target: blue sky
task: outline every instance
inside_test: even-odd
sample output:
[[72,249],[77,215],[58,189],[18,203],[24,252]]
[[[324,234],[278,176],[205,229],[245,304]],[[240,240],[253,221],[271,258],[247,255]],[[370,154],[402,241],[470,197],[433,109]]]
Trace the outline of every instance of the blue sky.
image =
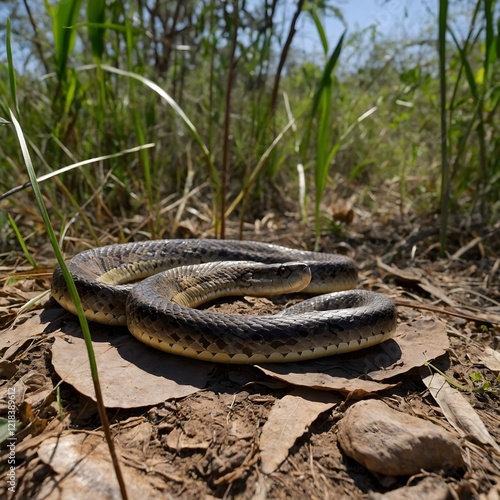
[[406,38],[410,36],[418,34],[419,29],[425,20],[429,18],[429,9],[433,10],[432,14],[436,15],[436,9],[438,2],[434,1],[384,0],[346,0],[339,2],[339,6],[345,16],[349,29],[358,30],[374,24],[380,34],[397,38]]
[[[434,0],[415,1],[407,0],[338,0],[335,5],[341,11],[348,29],[348,34],[353,34],[371,26],[375,27],[377,34],[381,37],[408,41],[416,38],[422,33],[422,29],[436,22],[438,2]],[[319,43],[315,27],[309,20],[309,16],[303,16],[299,31],[296,35],[296,47],[302,46],[307,52],[314,51],[315,46]],[[337,19],[333,15],[322,19],[332,48],[345,28],[341,21]],[[290,3],[290,12],[297,2],[288,0],[284,3]]]
[[[436,23],[438,0],[338,0],[327,2],[338,8],[344,17],[348,30],[348,35],[353,35],[370,26],[374,26],[379,37],[410,41],[422,36],[422,29]],[[294,50],[302,50],[308,55],[322,56],[323,52],[315,27],[308,13],[303,12],[298,24],[298,30],[295,36],[293,46]],[[336,44],[345,27],[333,14],[321,20],[324,24],[329,41],[329,54]],[[290,24],[291,17],[295,11],[297,0],[281,0],[278,4],[281,10],[280,15],[284,21],[283,28],[286,33]],[[5,60],[5,51],[4,44],[0,42],[0,60]],[[0,4],[0,15],[6,11]],[[260,1],[255,3],[260,6]]]

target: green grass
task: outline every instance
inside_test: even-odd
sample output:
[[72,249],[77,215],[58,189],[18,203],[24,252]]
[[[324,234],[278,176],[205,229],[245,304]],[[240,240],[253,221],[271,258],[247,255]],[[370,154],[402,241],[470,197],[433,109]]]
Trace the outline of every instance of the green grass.
[[[68,287],[72,301],[75,306],[86,346],[92,379],[96,397],[97,407],[112,460],[116,477],[119,484],[121,494],[123,499],[127,499],[127,491],[114,445],[103,399],[99,378],[99,374],[93,347],[89,326],[74,282],[66,265],[45,203],[40,189],[23,130],[13,110],[9,108],[9,117],[14,129],[27,173],[30,181],[37,207],[42,219],[49,240]],[[16,78],[15,71],[12,62],[12,55],[10,51],[10,22],[7,26],[7,38],[9,42],[7,46],[9,64],[8,69],[12,103],[17,103]],[[30,255],[13,219],[9,215],[9,220],[15,232],[19,242],[29,262],[36,268],[36,263]]]
[[[405,42],[340,32],[333,48],[327,44],[322,9],[308,4],[292,14],[312,19],[324,53],[323,61],[301,56],[294,47],[291,20],[283,21],[278,12],[244,17],[235,23],[231,13],[210,4],[199,4],[184,21],[193,25],[181,35],[172,34],[167,44],[153,43],[148,14],[133,3],[115,3],[113,9],[101,2],[53,2],[49,9],[28,1],[34,14],[33,39],[16,41],[30,48],[31,68],[43,68],[50,75],[40,80],[29,67],[8,85],[10,74],[0,65],[3,119],[8,119],[6,100],[23,115],[23,128],[40,177],[77,163],[83,166],[65,173],[43,187],[58,237],[91,239],[94,244],[174,235],[185,209],[196,215],[200,232],[219,237],[226,222],[242,226],[266,215],[272,202],[301,214],[305,224],[312,218],[317,247],[322,233],[343,229],[330,223],[330,208],[355,194],[355,202],[376,212],[380,199],[397,199],[400,218],[413,214],[425,217],[442,216],[442,248],[446,242],[447,212],[476,214],[485,225],[496,221],[500,213],[500,192],[498,11],[494,1],[470,3],[469,28],[459,37],[452,10],[445,16],[446,2],[441,2],[443,16],[427,28],[442,32],[439,53],[423,29],[421,40]],[[27,181],[19,148],[6,125],[0,150],[4,160],[0,188],[4,193]],[[1,202],[3,211],[11,214],[22,235],[30,233],[21,208],[30,205],[28,194],[18,193]],[[152,142],[156,147],[117,157],[116,153]],[[2,217],[2,232],[13,234],[6,217]],[[15,19],[14,27],[29,26],[26,19]],[[236,39],[237,49],[231,60],[230,41]],[[192,50],[172,50],[175,44],[188,45]],[[443,83],[438,81],[440,55]],[[358,58],[367,61],[362,65],[350,64]],[[440,118],[448,125],[442,136]],[[301,176],[296,172],[299,164],[304,166]],[[82,165],[96,157],[100,161]],[[229,67],[235,72],[229,81]],[[284,67],[279,76],[274,69]]]

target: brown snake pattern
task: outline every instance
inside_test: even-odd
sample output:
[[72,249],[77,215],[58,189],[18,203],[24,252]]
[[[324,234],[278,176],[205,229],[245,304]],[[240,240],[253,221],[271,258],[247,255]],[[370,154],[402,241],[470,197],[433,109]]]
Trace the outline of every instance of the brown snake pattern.
[[[127,325],[132,334],[141,341],[163,351],[204,360],[227,363],[256,363],[297,361],[357,350],[377,344],[391,337],[396,327],[396,310],[394,304],[384,295],[362,290],[351,290],[357,283],[357,272],[351,258],[332,254],[301,251],[264,243],[246,241],[202,240],[163,240],[107,246],[82,252],[67,263],[78,290],[87,319],[106,324]],[[310,294],[321,294],[286,309],[276,315],[263,316],[223,314],[197,310],[194,306],[217,297],[229,295],[265,295],[298,291]],[[60,268],[55,268],[52,281],[52,295],[67,311],[76,312]],[[141,280],[137,285],[129,282]]]

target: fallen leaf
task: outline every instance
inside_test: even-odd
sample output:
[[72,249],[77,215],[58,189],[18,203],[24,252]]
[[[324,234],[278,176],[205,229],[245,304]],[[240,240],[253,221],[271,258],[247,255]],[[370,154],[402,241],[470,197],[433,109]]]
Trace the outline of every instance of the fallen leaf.
[[7,408],[8,394],[13,394],[15,397],[16,406],[20,406],[24,401],[35,407],[39,405],[52,395],[51,394],[54,389],[51,379],[36,371],[30,371],[19,379],[14,385],[7,388],[0,392],[0,409]]
[[[204,388],[213,369],[213,364],[172,355],[156,350],[137,341],[126,329],[101,327],[92,323],[91,327],[92,337],[105,407],[130,408],[155,405],[170,399],[181,398],[194,393]],[[59,376],[81,393],[95,400],[95,394],[85,345],[79,325],[72,321],[67,323],[63,330],[55,334],[56,339],[52,348],[52,363]]]
[[356,378],[348,378],[340,374],[346,374],[341,370],[334,370],[330,373],[323,373],[321,367],[294,363],[292,367],[288,364],[257,366],[262,372],[272,377],[297,386],[306,387],[313,389],[333,391],[337,391],[349,394],[351,398],[358,399],[370,394],[389,389],[394,387],[398,384],[386,384],[373,381]]
[[489,347],[485,347],[484,354],[480,356],[480,362],[490,370],[494,372],[500,372],[500,353],[494,350]]
[[124,449],[139,450],[144,454],[148,447],[152,437],[153,431],[153,427],[151,423],[147,421],[143,421],[130,428],[122,431],[116,436],[116,440]]
[[25,345],[31,343],[43,334],[49,333],[60,326],[60,319],[68,313],[62,309],[46,309],[40,314],[36,313],[23,323],[11,326],[0,335],[0,351],[3,359],[9,360],[15,357],[20,350],[25,350]]
[[[37,497],[50,499],[63,498],[79,499],[100,498],[117,499],[121,498],[120,491],[107,446],[102,436],[83,434],[65,433],[60,436],[46,439],[40,446],[38,450],[38,455],[43,462],[52,468],[57,477],[48,477],[41,486]],[[157,490],[150,482],[147,475],[141,474],[131,467],[127,466],[122,463],[121,467],[129,498],[139,498],[158,499],[165,498],[165,494]]]
[[297,439],[303,435],[320,414],[332,408],[342,400],[333,394],[317,391],[298,389],[285,396],[274,404],[262,429],[259,444],[262,470],[266,475],[275,471],[287,457],[290,449],[295,443]]
[[191,450],[192,451],[200,451],[207,450],[212,442],[210,441],[202,441],[198,438],[194,437],[190,437],[185,434],[182,429],[178,428],[171,431],[166,437],[164,441],[165,446],[169,449],[177,453],[181,451]]
[[440,407],[449,423],[463,436],[471,436],[481,443],[492,446],[500,454],[500,448],[488,431],[483,422],[479,416],[470,404],[458,390],[449,385],[445,378],[437,373],[435,373],[421,378],[428,388],[431,394]]
[[[39,412],[34,413],[33,408],[31,404],[25,401],[20,405],[19,410],[19,418],[23,425],[24,426],[22,434],[25,435],[38,435],[42,433],[46,428],[48,423],[48,419],[42,418],[39,416]],[[16,436],[19,438],[25,437],[21,435]]]
[[304,386],[316,389],[333,390],[348,393],[351,398],[361,398],[369,394],[389,389],[396,385],[387,381],[444,354],[449,347],[449,343],[444,323],[431,317],[399,325],[394,338],[371,348],[351,353],[299,363],[259,365],[259,369],[268,375],[298,386]]
[[[36,300],[40,295],[40,291],[33,291],[34,280],[19,281],[15,286],[9,285],[0,286],[0,328],[5,328],[15,321],[18,313],[32,300],[36,303],[36,308],[41,308],[41,301]],[[3,280],[0,276],[0,282]],[[35,307],[33,303],[31,308]]]
[[[384,381],[396,376],[404,374],[413,369],[422,366],[426,363],[443,355],[449,350],[449,341],[444,322],[434,317],[430,316],[399,325],[397,332],[394,338],[398,345],[401,353],[400,357],[394,364],[376,369],[377,362],[373,362],[373,368],[368,371],[370,379]],[[386,346],[383,353],[388,356],[392,355]],[[373,358],[369,356],[367,363]],[[375,353],[374,361],[378,360]]]
[[438,299],[452,307],[456,307],[457,305],[442,288],[433,284],[426,278],[423,270],[415,268],[410,268],[403,270],[400,269],[395,266],[386,265],[380,258],[377,258],[377,266],[385,271],[395,278],[402,282],[408,282],[412,284],[415,284],[432,296]]

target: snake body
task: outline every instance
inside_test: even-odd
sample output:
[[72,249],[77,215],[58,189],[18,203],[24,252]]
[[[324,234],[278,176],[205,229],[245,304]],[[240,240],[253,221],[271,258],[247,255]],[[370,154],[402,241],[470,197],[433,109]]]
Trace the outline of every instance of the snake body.
[[[394,304],[384,295],[362,290],[351,290],[357,283],[357,272],[352,260],[340,255],[304,251],[258,242],[202,239],[198,240],[163,240],[105,246],[80,253],[66,263],[78,290],[86,318],[103,324],[126,325],[137,339],[160,350],[189,357],[216,362],[253,364],[257,363],[298,361],[353,351],[377,344],[391,337],[396,327],[396,310]],[[224,314],[197,310],[195,306],[218,297],[230,295],[253,295],[262,296],[300,291],[312,294],[321,294],[286,309],[277,315],[261,316]],[[76,311],[60,268],[56,267],[52,280],[52,294],[59,304],[72,313]]]

